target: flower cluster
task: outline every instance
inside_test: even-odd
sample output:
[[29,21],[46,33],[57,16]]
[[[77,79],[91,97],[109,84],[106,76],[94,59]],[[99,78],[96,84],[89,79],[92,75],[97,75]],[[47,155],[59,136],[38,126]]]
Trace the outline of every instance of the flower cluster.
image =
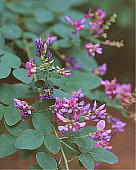
[[102,105],[97,108],[96,109],[97,105],[96,101],[95,100],[93,108],[89,107],[89,111],[88,112],[84,117],[86,120],[99,121],[101,119],[105,119],[107,114],[106,109],[104,109],[105,105],[105,104]]
[[86,124],[86,122],[79,122],[81,117],[85,120],[99,121],[101,119],[107,118],[106,117],[107,114],[105,108],[104,110],[105,105],[103,105],[97,108],[96,109],[97,105],[96,100],[94,103],[94,107],[92,108],[91,109],[90,104],[85,105],[85,102],[83,101],[78,102],[80,98],[84,97],[84,94],[82,93],[82,89],[80,89],[75,92],[71,94],[74,95],[69,99],[64,98],[64,100],[63,102],[60,98],[56,97],[56,101],[54,106],[51,107],[52,113],[56,113],[55,114],[59,120],[66,123],[67,124],[63,126],[59,126],[58,129],[64,133],[68,132],[70,130],[74,132],[78,129],[85,126]]
[[105,121],[103,120],[101,120],[97,123],[96,128],[97,126],[97,131],[93,133],[90,134],[91,139],[93,139],[98,142],[96,143],[95,147],[102,147],[106,149],[112,149],[112,146],[109,145],[110,143],[109,144],[111,137],[109,134],[111,133],[111,129],[107,130],[105,130]]
[[86,124],[86,122],[80,122],[80,115],[85,114],[88,110],[88,105],[84,105],[85,102],[83,101],[79,102],[77,97],[73,96],[69,99],[64,98],[64,101],[63,102],[60,98],[56,97],[55,105],[51,107],[52,113],[54,113],[61,122],[65,123],[66,124],[62,126],[58,126],[58,129],[63,133],[65,133],[69,131],[76,132],[78,128],[79,129],[85,126]]
[[34,63],[34,58],[32,58],[28,61],[30,62],[26,62],[25,67],[28,71],[31,71],[29,72],[28,72],[27,76],[30,77],[35,73],[36,73],[36,65]]
[[106,74],[107,68],[107,64],[102,64],[102,65],[96,68],[92,69],[92,71],[91,72],[97,75],[98,75],[102,76]]
[[126,125],[126,123],[121,121],[121,120],[118,119],[114,117],[112,117],[108,119],[108,124],[109,122],[112,126],[112,130],[113,134],[116,132],[124,132],[124,128]]
[[53,99],[53,95],[54,87],[50,87],[47,85],[46,85],[44,90],[43,90],[41,95],[40,96],[41,99],[44,100],[49,99]]
[[111,81],[107,80],[101,81],[101,84],[105,87],[105,91],[108,97],[112,99],[113,97],[113,95],[114,97],[116,93],[116,89],[118,85],[116,79],[114,79]]
[[116,79],[114,79],[111,81],[107,80],[103,81],[101,81],[101,84],[105,86],[105,91],[108,97],[112,99],[114,97],[121,100],[122,103],[128,102],[130,99],[132,94],[131,91],[131,84],[121,84],[117,83]]
[[85,19],[85,18],[78,20],[73,20],[68,16],[65,17],[66,22],[70,23],[74,30],[73,33],[74,34],[78,33],[76,32],[81,30],[84,29],[85,25],[84,27]]
[[88,53],[89,56],[93,56],[94,57],[96,53],[98,54],[102,54],[102,48],[100,48],[100,44],[87,43],[84,47],[84,49],[86,49]]
[[90,17],[91,15],[92,21],[89,22],[89,25],[91,29],[91,32],[95,35],[101,34],[104,32],[103,25],[105,16],[106,18],[106,13],[101,9],[97,9],[95,13],[93,14],[89,14]]
[[[36,39],[35,40],[36,49],[37,49],[36,55],[39,57],[44,56],[45,58],[46,51],[47,50],[47,46],[52,44],[57,40],[57,36],[50,36],[49,33],[46,33],[46,37],[47,37],[45,42],[41,37]],[[49,57],[50,59],[51,55],[50,57],[49,53],[47,53],[48,55],[46,57],[48,58]]]
[[14,104],[14,105],[17,109],[21,110],[20,113],[21,117],[26,117],[31,115],[31,106],[29,106],[27,102],[19,100],[19,99],[14,98],[13,100]]

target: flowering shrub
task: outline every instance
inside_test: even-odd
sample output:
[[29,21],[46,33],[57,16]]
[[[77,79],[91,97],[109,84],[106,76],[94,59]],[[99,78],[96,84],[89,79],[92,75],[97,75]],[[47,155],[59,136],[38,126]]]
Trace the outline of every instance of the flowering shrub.
[[[117,82],[116,77],[112,80],[103,80],[100,76],[106,75],[107,67],[107,63],[98,67],[95,56],[99,56],[104,52],[103,45],[121,47],[124,45],[122,41],[119,42],[107,40],[107,31],[114,22],[117,16],[115,14],[111,16],[99,8],[95,11],[91,9],[79,19],[67,15],[65,16],[59,14],[60,8],[56,6],[49,10],[44,10],[44,5],[48,7],[52,3],[57,1],[48,1],[44,3],[42,9],[37,8],[33,12],[33,6],[35,6],[35,2],[22,0],[21,2],[8,2],[5,7],[4,1],[0,2],[7,14],[6,18],[7,22],[14,20],[15,16],[19,18],[19,22],[17,26],[14,22],[9,25],[4,25],[0,28],[2,43],[0,53],[0,70],[1,68],[0,78],[6,78],[11,73],[19,82],[13,85],[4,83],[1,84],[0,117],[3,121],[4,125],[8,132],[0,135],[0,159],[8,156],[18,151],[22,159],[28,159],[31,155],[35,156],[37,163],[28,167],[31,169],[60,169],[62,164],[63,159],[67,170],[69,169],[69,163],[75,159],[79,159],[80,165],[90,169],[97,169],[100,162],[105,162],[111,164],[118,162],[118,158],[114,153],[114,148],[110,143],[113,136],[117,133],[124,132],[126,123],[111,115],[106,111],[107,106],[112,106],[119,110],[123,116],[129,117],[130,113],[128,109],[130,104],[135,101],[130,84],[122,84]],[[56,24],[52,25],[45,29],[44,24],[50,24],[55,18],[54,12],[58,13],[58,19],[60,16],[60,21],[55,22]],[[79,4],[71,0],[67,8]],[[17,53],[21,53],[21,57],[16,57]],[[35,18],[37,23],[34,22],[31,13]],[[25,22],[23,15],[28,17]],[[58,156],[54,158],[54,154],[58,154]],[[18,7],[18,3],[23,5]],[[18,52],[14,52],[17,47]],[[35,101],[31,102],[32,97]],[[42,25],[39,28],[38,23]],[[33,22],[31,26],[29,22]]]

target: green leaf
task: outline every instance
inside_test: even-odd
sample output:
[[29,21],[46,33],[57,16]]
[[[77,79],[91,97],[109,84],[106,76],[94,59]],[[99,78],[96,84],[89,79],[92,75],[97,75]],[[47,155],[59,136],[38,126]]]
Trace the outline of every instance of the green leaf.
[[71,27],[67,26],[63,24],[57,24],[53,25],[53,27],[51,29],[52,31],[58,35],[63,38],[72,37],[72,31]]
[[28,169],[28,170],[31,169],[35,170],[40,169],[41,169],[38,164],[33,164],[29,166]]
[[25,121],[22,121],[18,122],[16,125],[12,126],[8,126],[5,122],[5,126],[9,133],[16,137],[20,136],[24,130],[29,129],[30,129],[30,125],[29,124],[24,122]]
[[1,65],[0,63],[0,79],[2,79],[8,77],[11,71],[11,68],[4,65]]
[[20,58],[19,58],[14,54],[9,52],[3,51],[1,52],[5,55],[1,56],[0,61],[0,68],[3,67],[7,67],[5,68],[9,67],[13,68],[17,68],[21,65],[21,61]]
[[[3,83],[1,83],[0,86],[0,90],[1,102],[5,103],[6,104],[13,104],[13,98],[27,98],[31,97],[35,94],[32,88],[31,88],[27,85],[19,83],[17,84],[12,85]],[[18,111],[19,113],[19,110]]]
[[23,131],[22,135],[20,135],[17,139],[15,143],[15,146],[20,149],[26,149],[33,150],[41,146],[43,142],[44,138],[44,134],[36,130],[30,129],[25,129],[27,130]]
[[39,113],[35,113],[34,115],[33,113],[32,120],[33,124],[35,128],[36,129],[46,134],[49,134],[52,130],[52,125],[49,119],[44,115]]
[[55,89],[53,95],[62,99],[63,99],[64,97],[68,99],[72,96],[71,95],[59,89]]
[[34,10],[34,14],[36,19],[38,23],[47,23],[53,20],[54,18],[53,14],[49,11],[47,9],[43,9],[42,8]]
[[64,0],[58,0],[60,1],[56,0],[47,0],[45,3],[46,7],[52,11],[56,13],[62,13],[69,9],[69,8],[71,5],[70,1]]
[[13,72],[14,77],[23,82],[27,84],[31,83],[33,79],[32,77],[27,77],[27,73],[30,72],[28,70],[21,68],[17,68],[19,69],[15,69]]
[[57,168],[57,163],[55,159],[49,155],[43,152],[38,152],[36,155],[36,159],[40,167],[44,169],[49,169],[56,170]]
[[118,162],[118,158],[115,154],[114,156],[114,153],[110,152],[111,151],[105,150],[106,149],[99,147],[95,147],[97,148],[93,148],[90,153],[91,153],[91,154],[95,161],[102,162],[106,162],[110,164],[114,164],[114,163]]
[[7,125],[12,126],[19,122],[21,119],[20,113],[19,109],[18,109],[13,106],[7,106],[9,107],[5,107],[4,115],[4,119],[5,119]]
[[64,91],[68,92],[72,93],[70,92],[76,91],[80,88],[82,88],[84,94],[87,95],[89,94],[91,88],[92,89],[93,89],[99,86],[100,84],[101,78],[95,75],[88,72],[74,71],[73,74],[73,76],[69,77],[64,77],[59,81],[61,82],[56,82],[55,86],[60,86]]
[[20,38],[22,34],[22,31],[18,25],[14,24],[5,24],[7,25],[3,25],[0,29],[0,30],[4,35],[7,39],[13,39]]
[[81,138],[70,138],[68,141],[71,143],[75,143],[80,147],[84,147],[86,145],[85,141]]
[[55,136],[56,135],[50,134],[49,136],[45,136],[44,140],[44,144],[49,151],[55,154],[59,152],[61,145],[60,139]]
[[21,157],[21,159],[26,160],[27,160],[31,157],[34,152],[35,151],[27,150],[21,150],[23,149],[19,150],[19,153]]
[[76,48],[78,47],[74,48],[68,51],[68,55],[74,57],[75,57],[76,61],[77,59],[77,64],[80,64],[83,69],[90,72],[91,70],[92,69],[98,66],[97,65],[97,64],[94,58],[87,55],[86,51],[80,48]]
[[5,111],[5,107],[1,104],[0,105],[0,121],[2,119]]
[[87,154],[84,153],[80,155],[79,154],[78,158],[85,167],[89,170],[93,170],[94,169],[94,165],[95,165],[94,161],[91,156],[92,155],[85,153]]
[[80,133],[80,136],[84,136],[89,134],[92,133],[96,132],[96,127],[91,126],[87,126],[87,127],[82,128],[77,131]]
[[85,144],[85,146],[81,147],[79,147],[80,151],[83,152],[90,152],[93,147],[94,149],[96,142],[96,141],[91,139],[90,137],[83,137],[82,139],[84,140]]
[[3,134],[1,135],[0,136],[0,158],[3,158],[12,154],[16,152],[17,150],[17,148],[15,146],[14,141],[15,143],[15,138],[7,134]]

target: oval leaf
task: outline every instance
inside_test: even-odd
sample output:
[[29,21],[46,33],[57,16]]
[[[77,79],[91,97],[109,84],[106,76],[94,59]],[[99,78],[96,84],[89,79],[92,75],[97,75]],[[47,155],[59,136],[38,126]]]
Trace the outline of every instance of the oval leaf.
[[46,136],[45,136],[44,140],[44,144],[49,151],[55,154],[59,152],[61,146],[61,142],[60,142],[59,138],[58,138],[54,135],[50,134],[52,135]]
[[20,149],[26,149],[33,150],[41,146],[43,142],[44,138],[44,134],[36,130],[30,129],[26,129],[22,134],[22,135],[18,137],[15,143],[15,146]]
[[21,68],[17,68],[19,69],[15,69],[13,72],[14,77],[19,80],[27,84],[31,83],[33,78],[31,77],[27,77],[28,70]]
[[[34,113],[36,114],[33,114],[32,121],[35,128],[36,129],[46,134],[49,134],[52,130],[52,125],[50,121],[47,117],[42,114],[38,113]],[[45,113],[46,115],[46,112]]]
[[49,169],[54,170],[55,169],[56,170],[57,166],[57,163],[55,159],[49,155],[43,152],[38,152],[36,155],[36,159],[40,167],[44,169]]
[[79,154],[78,158],[85,167],[89,170],[93,170],[94,168],[94,161],[91,156],[90,154],[86,154],[84,153],[80,155]]
[[110,164],[114,164],[114,163],[118,162],[118,157],[113,153],[109,151],[104,149],[105,148],[97,147],[93,149],[92,148],[91,153],[92,157],[96,160],[94,161],[102,162],[106,162]]
[[6,134],[2,134],[1,136],[0,134],[0,158],[2,158],[10,155],[16,152],[17,151],[17,147],[16,149],[15,145],[14,141],[15,143],[15,138],[11,136]]
[[18,109],[13,106],[7,106],[9,107],[5,107],[4,116],[5,120],[7,125],[12,126],[19,122],[21,119],[20,113],[19,109]]

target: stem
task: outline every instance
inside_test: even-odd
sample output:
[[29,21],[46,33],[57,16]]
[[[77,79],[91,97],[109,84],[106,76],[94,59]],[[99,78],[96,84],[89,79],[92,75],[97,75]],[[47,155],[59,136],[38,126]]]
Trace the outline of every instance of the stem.
[[68,159],[68,163],[77,158],[77,156],[75,156],[75,157],[69,160]]
[[72,150],[77,153],[79,152],[77,151],[73,148],[67,144],[63,141],[61,139],[61,142]]
[[[61,145],[61,150],[64,161],[65,162],[66,170],[69,170],[67,158],[66,157],[63,149]],[[54,126],[53,125],[53,129],[55,134],[59,139],[59,137],[56,130]]]

